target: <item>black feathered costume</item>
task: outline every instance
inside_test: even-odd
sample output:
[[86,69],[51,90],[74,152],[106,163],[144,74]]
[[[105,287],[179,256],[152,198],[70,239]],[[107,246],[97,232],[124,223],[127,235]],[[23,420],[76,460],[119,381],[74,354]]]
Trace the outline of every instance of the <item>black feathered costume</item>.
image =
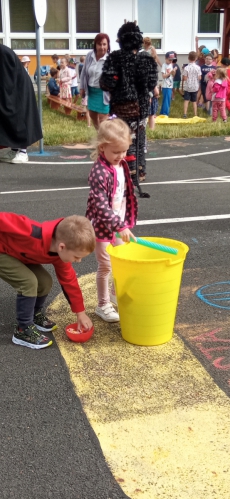
[[145,178],[146,166],[145,155],[144,151],[145,147],[145,133],[146,119],[149,113],[149,105],[150,97],[149,92],[152,92],[157,83],[157,64],[153,58],[145,51],[140,51],[143,42],[143,38],[139,28],[134,22],[129,22],[120,27],[118,34],[118,39],[121,49],[113,52],[109,55],[104,64],[102,74],[100,80],[100,87],[104,90],[109,91],[111,96],[110,105],[110,114],[114,114],[125,121],[131,129],[133,141],[127,153],[127,161],[129,165],[132,180],[136,185],[136,165],[137,137],[138,135],[138,163],[140,180]]
[[13,148],[24,149],[42,138],[42,133],[38,111],[33,85],[29,76],[25,70],[21,62],[12,49],[0,44],[0,145]]

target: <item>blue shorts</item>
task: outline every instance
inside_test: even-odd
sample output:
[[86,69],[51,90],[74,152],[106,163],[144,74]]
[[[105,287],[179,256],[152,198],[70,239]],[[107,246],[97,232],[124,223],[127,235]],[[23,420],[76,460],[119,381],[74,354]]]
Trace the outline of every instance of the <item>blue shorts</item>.
[[76,87],[71,87],[71,91],[72,97],[80,95],[79,94],[78,86],[74,86]]
[[150,116],[155,115],[156,115],[158,108],[158,103],[159,99],[158,99],[154,97],[153,97],[151,102],[149,110],[149,114]]

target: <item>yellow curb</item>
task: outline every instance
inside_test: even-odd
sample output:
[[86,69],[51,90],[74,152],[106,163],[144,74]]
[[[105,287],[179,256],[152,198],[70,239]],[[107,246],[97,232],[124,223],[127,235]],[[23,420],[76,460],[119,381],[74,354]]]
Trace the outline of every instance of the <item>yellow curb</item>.
[[63,295],[59,295],[51,305],[50,310],[59,327],[54,333],[57,343],[69,369],[71,378],[77,394],[80,398],[85,412],[99,440],[107,462],[120,486],[131,499],[141,498],[146,499],[214,499],[229,499],[230,482],[229,471],[230,466],[229,399],[215,384],[212,379],[180,339],[175,334],[171,341],[158,347],[141,347],[126,343],[121,337],[119,324],[107,324],[94,315],[96,300],[95,273],[83,276],[79,280],[83,293],[87,312],[92,316],[95,328],[95,333],[88,343],[79,344],[69,341],[64,332],[64,328],[67,324],[77,321]]

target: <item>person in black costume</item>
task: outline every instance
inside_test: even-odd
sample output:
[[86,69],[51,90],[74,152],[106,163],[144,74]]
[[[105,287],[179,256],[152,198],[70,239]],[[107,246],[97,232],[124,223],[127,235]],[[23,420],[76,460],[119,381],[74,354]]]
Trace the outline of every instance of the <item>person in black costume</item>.
[[145,51],[140,51],[143,43],[143,38],[139,28],[135,22],[127,22],[121,26],[118,32],[118,41],[120,46],[120,50],[114,51],[109,55],[104,64],[102,74],[100,80],[100,85],[102,89],[110,92],[110,115],[114,114],[125,121],[129,125],[132,135],[132,143],[127,153],[126,159],[129,165],[131,175],[134,185],[138,184],[136,165],[137,163],[139,170],[139,181],[145,180],[146,170],[145,152],[146,120],[149,111],[150,99],[152,96],[152,92],[157,83],[157,64],[153,58]]
[[23,163],[28,162],[27,147],[36,142],[42,138],[42,133],[40,121],[33,85],[30,78],[18,57],[12,49],[0,44],[0,142],[0,146],[10,147],[11,149],[3,156],[1,156],[1,161],[12,163]]

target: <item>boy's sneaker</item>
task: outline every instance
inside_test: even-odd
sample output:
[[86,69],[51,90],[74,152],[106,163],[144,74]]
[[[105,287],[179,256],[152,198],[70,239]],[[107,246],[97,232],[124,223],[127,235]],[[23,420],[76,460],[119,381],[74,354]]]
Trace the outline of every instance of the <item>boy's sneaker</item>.
[[0,160],[3,162],[10,162],[10,164],[13,159],[14,159],[16,155],[16,151],[14,151],[10,149],[11,150],[8,150],[6,154],[2,155],[1,154]]
[[97,315],[105,321],[108,322],[119,322],[120,318],[119,319],[119,315],[114,308],[111,303],[108,303],[101,307],[96,307],[95,311],[96,315]]
[[14,164],[16,164],[21,163],[21,164],[25,163],[29,161],[28,154],[20,151],[17,151],[17,152],[14,158],[10,161],[8,161]]
[[43,335],[39,332],[34,324],[31,325],[24,329],[20,328],[16,324],[14,334],[12,338],[12,342],[15,344],[27,347],[34,349],[41,349],[52,345],[52,340],[51,340],[47,337]]
[[40,311],[36,313],[34,317],[34,323],[37,329],[43,332],[49,332],[53,331],[58,328],[57,327],[56,323],[55,323],[50,320],[44,315],[42,311]]

